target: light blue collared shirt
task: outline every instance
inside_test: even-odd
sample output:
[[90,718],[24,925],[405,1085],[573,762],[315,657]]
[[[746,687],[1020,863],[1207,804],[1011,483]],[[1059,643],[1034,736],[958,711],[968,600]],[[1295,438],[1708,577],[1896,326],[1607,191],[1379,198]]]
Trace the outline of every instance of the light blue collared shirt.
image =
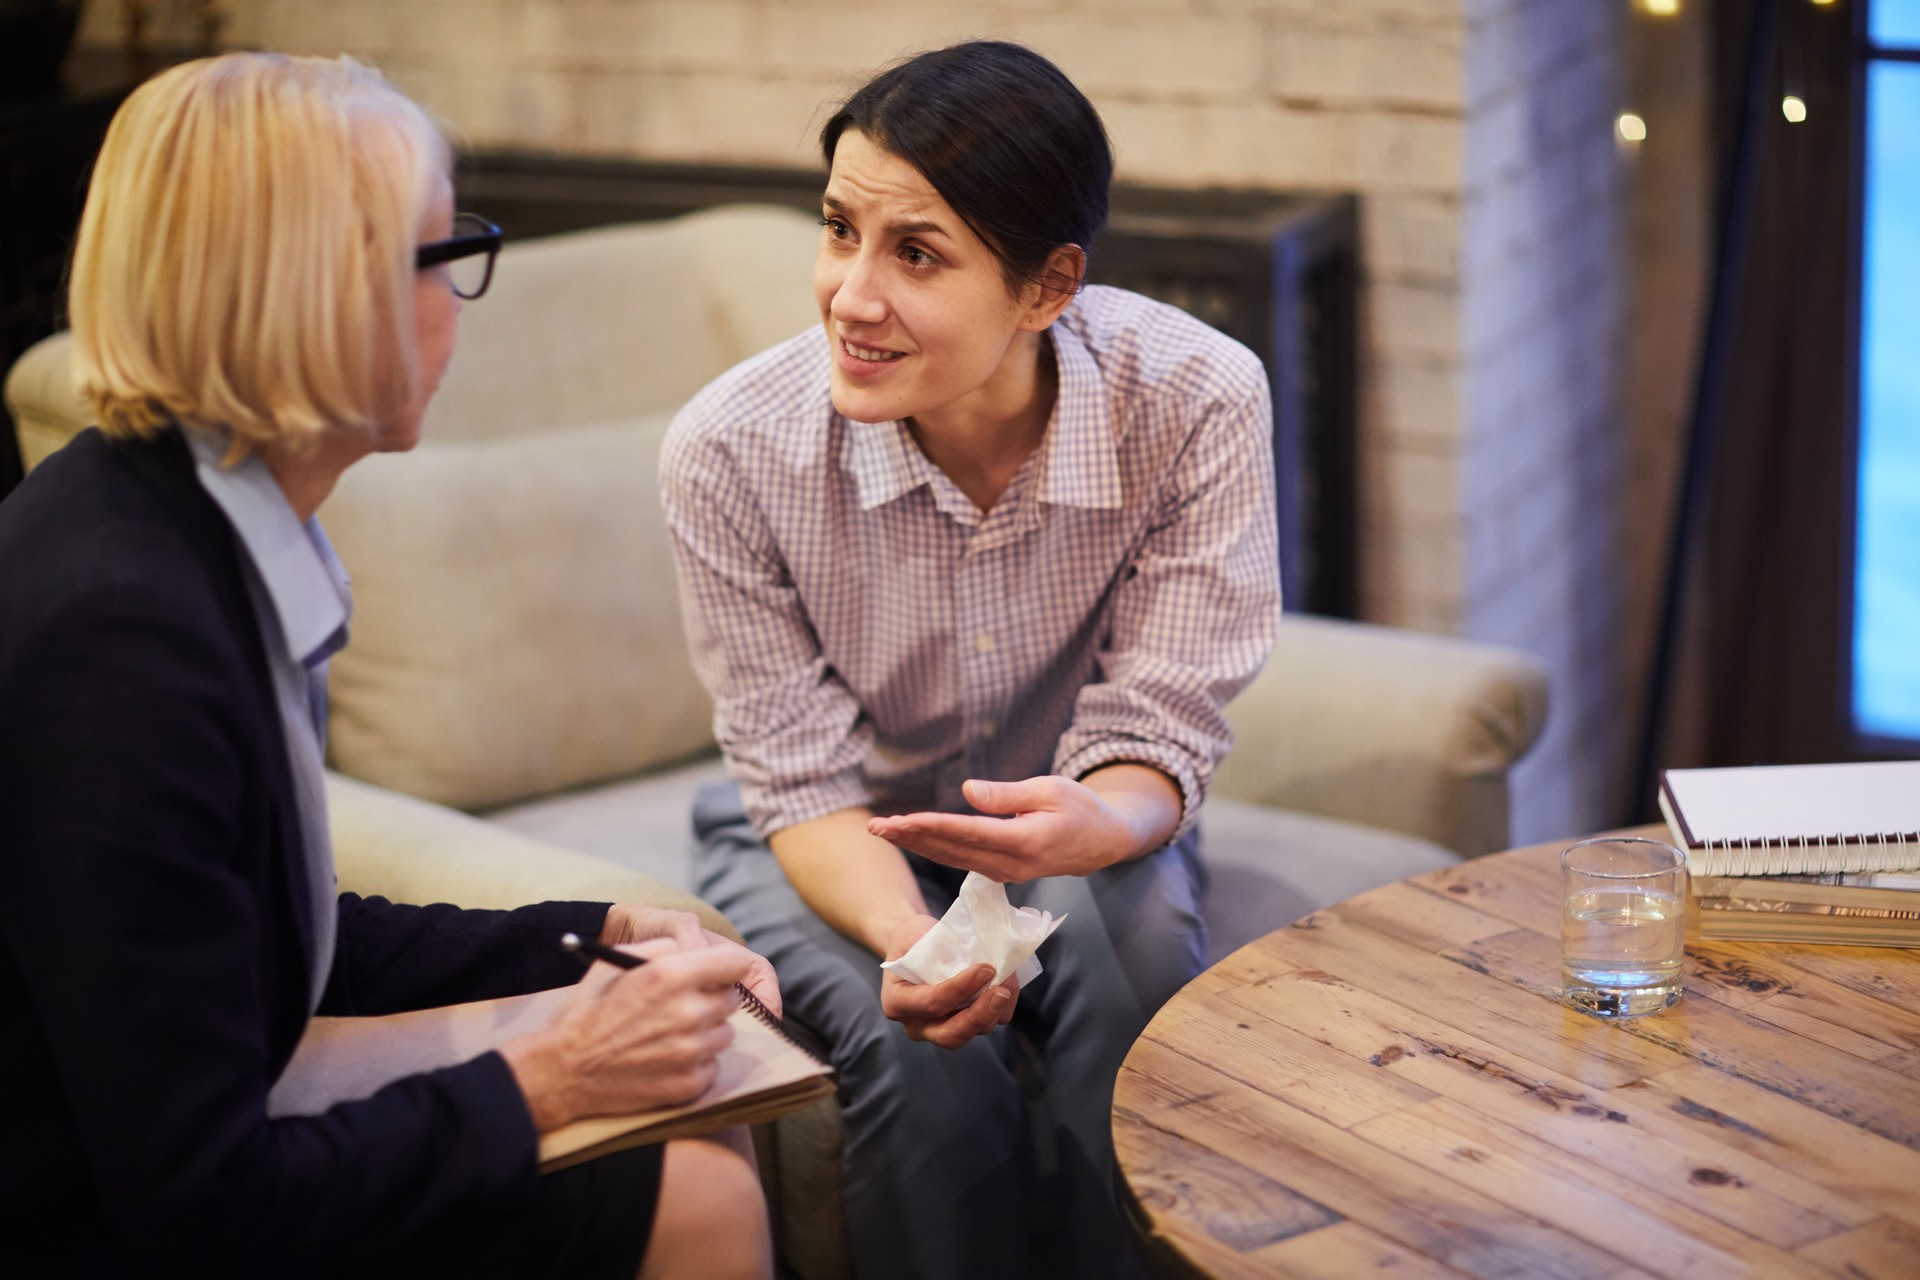
[[352,604],[347,576],[316,518],[301,521],[263,461],[255,454],[229,469],[220,464],[229,447],[227,437],[182,428],[196,461],[196,479],[226,514],[245,551],[245,577],[272,676],[294,783],[314,926],[310,1010],[317,1009],[331,969],[338,924],[337,892],[324,783],[327,660],[346,645]]

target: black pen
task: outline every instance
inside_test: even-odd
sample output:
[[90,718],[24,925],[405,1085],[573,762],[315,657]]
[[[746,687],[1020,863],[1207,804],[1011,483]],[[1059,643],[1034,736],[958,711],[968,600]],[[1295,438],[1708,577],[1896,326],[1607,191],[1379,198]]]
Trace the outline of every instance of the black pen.
[[[560,942],[562,948],[577,955],[585,961],[601,960],[623,969],[637,968],[647,964],[646,959],[584,938],[570,932],[562,935]],[[752,992],[742,984],[735,982],[735,988],[752,1015],[784,1035],[785,1031],[782,1021]]]
[[636,968],[645,965],[646,959],[601,944],[596,941],[584,940],[578,935],[570,932],[562,935],[560,942],[563,949],[578,954],[585,960],[602,960],[624,969]]

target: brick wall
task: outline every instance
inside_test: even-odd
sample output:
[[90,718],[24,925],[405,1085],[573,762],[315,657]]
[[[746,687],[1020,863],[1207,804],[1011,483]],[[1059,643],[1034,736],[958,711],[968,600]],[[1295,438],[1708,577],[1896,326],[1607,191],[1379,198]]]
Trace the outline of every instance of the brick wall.
[[1458,633],[1523,648],[1546,661],[1554,698],[1547,734],[1515,774],[1515,838],[1552,838],[1616,821],[1621,755],[1638,713],[1626,679],[1631,520],[1622,323],[1628,299],[1624,158],[1613,133],[1625,73],[1626,5],[1586,0],[1488,0],[1468,4],[1460,303],[1462,429],[1457,438],[1464,570],[1457,585]]
[[[1598,0],[909,0],[879,6],[792,0],[231,0],[228,42],[306,52],[352,51],[379,64],[473,144],[664,159],[809,164],[823,109],[892,58],[973,35],[1017,39],[1053,57],[1096,103],[1114,139],[1121,176],[1144,182],[1349,190],[1363,196],[1361,601],[1377,621],[1515,644],[1545,657],[1555,673],[1553,724],[1516,791],[1515,838],[1545,838],[1603,823],[1618,705],[1615,487],[1620,253],[1612,121],[1624,4]],[[83,39],[113,40],[119,5],[91,0]]]

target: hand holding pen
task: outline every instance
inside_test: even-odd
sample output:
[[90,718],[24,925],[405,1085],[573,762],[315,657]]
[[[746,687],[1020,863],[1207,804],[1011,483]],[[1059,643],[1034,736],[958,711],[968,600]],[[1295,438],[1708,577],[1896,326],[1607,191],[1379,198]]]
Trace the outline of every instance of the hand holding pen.
[[734,986],[748,976],[757,957],[736,945],[678,948],[671,937],[642,942],[648,963],[581,984],[548,1025],[510,1041],[500,1049],[524,1096],[537,1132],[543,1133],[580,1118],[686,1104],[698,1097],[718,1076],[720,1055],[733,1043],[735,1031],[728,1018],[741,1003]]
[[[562,947],[588,961],[603,961],[623,969],[634,969],[647,964],[647,958],[582,939],[577,934],[567,933],[560,938]],[[742,982],[735,982],[734,987],[744,1007],[773,1030],[785,1033],[780,1016]]]
[[597,936],[586,939],[609,949],[661,939],[671,939],[679,950],[697,950],[714,947],[741,951],[748,959],[748,971],[742,982],[776,1018],[783,1013],[779,984],[771,965],[763,958],[702,926],[699,917],[690,912],[670,910],[633,903],[622,903],[609,908]]

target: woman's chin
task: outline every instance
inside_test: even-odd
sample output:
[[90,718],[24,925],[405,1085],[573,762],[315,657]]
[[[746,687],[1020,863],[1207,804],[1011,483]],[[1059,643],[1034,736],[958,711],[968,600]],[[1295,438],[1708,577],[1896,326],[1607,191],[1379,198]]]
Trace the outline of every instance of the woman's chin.
[[836,375],[831,388],[831,399],[836,412],[848,420],[860,422],[886,422],[909,416],[911,411],[901,409],[900,397],[892,395],[882,396],[860,387],[847,385]]
[[372,433],[373,451],[383,453],[397,453],[411,451],[420,442],[423,413],[409,412],[376,426]]

